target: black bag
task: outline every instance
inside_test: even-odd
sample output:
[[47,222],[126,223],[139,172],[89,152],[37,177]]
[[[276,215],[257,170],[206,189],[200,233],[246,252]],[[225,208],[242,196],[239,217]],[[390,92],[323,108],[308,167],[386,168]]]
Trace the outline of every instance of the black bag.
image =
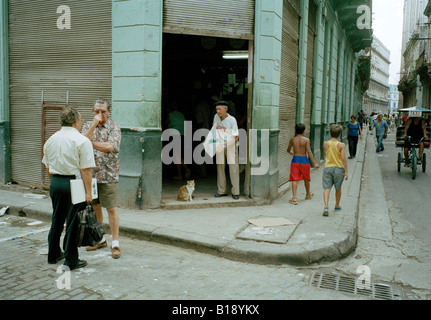
[[91,204],[87,204],[86,208],[78,212],[78,242],[77,247],[86,246],[93,246],[98,243],[102,240],[104,233],[105,235],[104,229],[101,223],[97,222],[96,214]]

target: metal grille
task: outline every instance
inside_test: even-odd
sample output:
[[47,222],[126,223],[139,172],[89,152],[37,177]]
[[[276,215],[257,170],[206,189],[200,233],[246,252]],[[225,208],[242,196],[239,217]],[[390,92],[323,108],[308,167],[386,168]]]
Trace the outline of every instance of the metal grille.
[[370,281],[368,288],[358,288],[358,277],[341,275],[334,273],[328,273],[314,272],[311,277],[310,285],[322,289],[332,290],[340,292],[368,297],[381,300],[403,300],[404,298],[402,289],[399,288],[387,283]]
[[248,39],[251,40],[254,38],[254,24],[255,4],[255,0],[219,0],[215,1],[207,0],[164,0],[163,13],[163,32],[171,33],[190,34],[208,36]]
[[285,0],[283,6],[282,39],[282,49],[280,75],[280,92],[279,115],[279,135],[278,158],[279,177],[278,184],[280,186],[288,182],[289,180],[291,156],[286,152],[290,139],[294,137],[294,130],[296,118],[297,84],[298,62],[299,49],[298,45],[299,41],[299,17],[297,13],[287,0]]
[[[41,187],[44,183],[41,178],[41,148],[44,142],[41,136],[42,104],[61,105],[67,104],[78,108],[85,121],[92,120],[91,108],[94,100],[101,97],[111,100],[112,64],[112,25],[111,0],[87,1],[41,0],[9,0],[10,100],[10,112],[12,180],[20,184]],[[71,8],[71,29],[58,29],[56,23],[60,15],[56,13],[59,5],[67,5]],[[46,117],[48,128],[52,119],[56,125],[59,119]]]

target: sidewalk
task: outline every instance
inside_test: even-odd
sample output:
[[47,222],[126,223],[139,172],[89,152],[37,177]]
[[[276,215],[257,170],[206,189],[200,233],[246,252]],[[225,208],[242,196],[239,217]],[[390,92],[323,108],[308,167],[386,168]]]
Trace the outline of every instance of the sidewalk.
[[[275,264],[308,265],[325,261],[333,261],[348,255],[355,249],[357,241],[357,223],[358,207],[366,143],[372,143],[372,137],[365,128],[365,134],[358,144],[358,153],[355,159],[348,159],[349,180],[343,182],[341,203],[342,212],[334,213],[335,191],[331,191],[329,206],[329,217],[323,217],[323,192],[321,180],[323,165],[318,169],[311,169],[311,190],[315,193],[312,200],[305,200],[305,189],[302,181],[298,186],[298,205],[292,205],[287,202],[291,197],[291,189],[270,205],[251,206],[249,201],[244,200],[243,206],[234,206],[195,208],[189,203],[188,209],[178,209],[164,208],[152,210],[135,210],[119,208],[120,220],[120,243],[123,236],[187,248],[229,259],[259,264]],[[0,209],[9,205],[8,214],[21,215],[50,222],[52,210],[50,198],[24,190],[12,191],[13,187],[3,186],[0,190]],[[106,210],[104,210],[104,222],[108,222]],[[262,226],[258,223],[268,219],[267,223]],[[127,255],[127,248],[122,248],[123,255]],[[105,231],[110,232],[107,224]],[[294,224],[285,225],[286,221]],[[258,220],[250,223],[252,219]]]

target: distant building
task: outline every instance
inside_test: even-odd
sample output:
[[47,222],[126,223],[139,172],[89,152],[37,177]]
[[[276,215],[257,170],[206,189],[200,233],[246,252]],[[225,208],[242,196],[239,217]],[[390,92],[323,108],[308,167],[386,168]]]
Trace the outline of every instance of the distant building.
[[389,79],[390,52],[387,48],[377,37],[373,36],[373,40],[371,50],[371,61],[370,80],[368,90],[364,93],[363,109],[367,114],[380,111],[384,113],[388,113],[388,101]]
[[428,67],[430,59],[430,45],[427,39],[430,35],[429,28],[430,2],[426,0],[405,0],[404,5],[404,16],[402,46],[402,54],[400,76],[400,81],[398,85],[398,89],[402,94],[400,98],[400,107],[410,107],[414,106],[427,107],[430,101],[430,87],[431,79],[428,74]]
[[388,99],[388,114],[396,112],[397,108],[398,110],[399,98],[399,92],[396,84],[392,84],[389,86]]

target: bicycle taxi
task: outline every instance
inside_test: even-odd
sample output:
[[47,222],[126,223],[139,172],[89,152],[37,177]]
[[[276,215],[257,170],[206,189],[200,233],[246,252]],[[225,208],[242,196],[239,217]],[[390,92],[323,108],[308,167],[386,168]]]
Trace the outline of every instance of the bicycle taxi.
[[[402,120],[400,126],[398,126],[396,134],[396,141],[395,143],[397,148],[403,148],[398,154],[398,158],[397,162],[398,168],[398,172],[402,171],[401,170],[401,164],[404,163],[406,167],[410,168],[412,172],[411,173],[412,179],[416,179],[416,173],[418,165],[422,166],[422,171],[425,172],[426,170],[426,155],[424,151],[421,159],[419,156],[419,152],[420,142],[424,141],[424,149],[430,149],[430,126],[426,124],[427,137],[429,138],[427,139],[422,138],[419,143],[415,143],[411,141],[411,137],[407,135],[407,138],[403,139],[405,128],[405,124]],[[431,118],[431,110],[417,107],[398,109],[399,117],[404,113],[410,118],[427,116]],[[404,148],[408,148],[408,154],[407,158],[404,157]]]

